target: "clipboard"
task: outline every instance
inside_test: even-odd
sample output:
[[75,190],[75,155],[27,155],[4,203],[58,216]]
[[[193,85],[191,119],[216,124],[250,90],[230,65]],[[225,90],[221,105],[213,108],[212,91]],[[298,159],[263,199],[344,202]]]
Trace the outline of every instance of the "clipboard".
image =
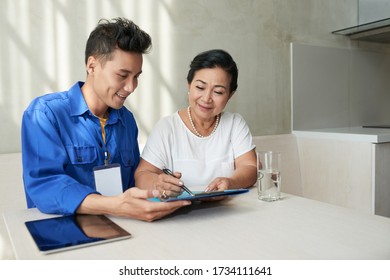
[[197,191],[193,191],[194,195],[192,197],[189,193],[185,192],[180,195],[181,196],[175,197],[170,197],[166,199],[160,199],[159,197],[151,198],[147,199],[154,202],[166,202],[182,200],[198,200],[206,198],[210,198],[224,196],[231,196],[243,194],[249,192],[249,189],[231,189],[229,190],[221,191],[209,192]]

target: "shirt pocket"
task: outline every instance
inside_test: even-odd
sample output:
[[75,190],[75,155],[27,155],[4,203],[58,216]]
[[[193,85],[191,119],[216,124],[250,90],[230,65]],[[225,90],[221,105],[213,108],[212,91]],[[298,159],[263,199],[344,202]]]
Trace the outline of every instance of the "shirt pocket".
[[129,168],[134,166],[135,162],[134,158],[134,154],[132,150],[122,150],[120,153],[122,163],[124,167]]
[[84,146],[80,147],[70,146],[66,146],[66,148],[71,164],[90,164],[96,161],[97,159],[97,152],[96,147],[92,146]]

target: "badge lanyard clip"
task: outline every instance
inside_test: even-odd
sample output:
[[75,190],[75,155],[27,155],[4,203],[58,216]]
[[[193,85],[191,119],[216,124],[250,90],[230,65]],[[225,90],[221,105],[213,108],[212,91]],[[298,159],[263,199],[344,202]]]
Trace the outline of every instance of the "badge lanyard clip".
[[104,161],[104,165],[107,166],[108,166],[109,162],[109,154],[106,148],[106,151],[104,153],[104,158],[105,156]]

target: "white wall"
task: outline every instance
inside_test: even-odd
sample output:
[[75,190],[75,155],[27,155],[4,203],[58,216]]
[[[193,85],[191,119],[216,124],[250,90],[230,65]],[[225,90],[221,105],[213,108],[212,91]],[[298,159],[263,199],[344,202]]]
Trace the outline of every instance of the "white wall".
[[140,130],[140,142],[144,142],[148,134],[158,119],[186,105],[186,84],[185,79],[190,61],[199,52],[213,48],[223,48],[230,52],[236,60],[240,70],[238,91],[229,104],[228,109],[243,114],[254,135],[268,135],[289,133],[291,129],[290,58],[289,46],[291,42],[323,46],[352,47],[357,44],[342,36],[334,35],[330,32],[357,24],[357,0],[147,0],[0,0],[0,153],[20,152],[20,126],[22,113],[32,99],[44,93],[68,89],[75,81],[84,79],[85,75],[83,54],[86,38],[100,18],[123,16],[132,19],[152,36],[154,47],[151,54],[145,56],[144,70],[139,87],[127,104],[137,117]]
[[390,124],[390,112],[389,108],[390,100],[390,53],[385,50],[371,50],[312,46],[299,44],[292,44],[292,78],[293,130],[300,130],[358,126],[367,125]]

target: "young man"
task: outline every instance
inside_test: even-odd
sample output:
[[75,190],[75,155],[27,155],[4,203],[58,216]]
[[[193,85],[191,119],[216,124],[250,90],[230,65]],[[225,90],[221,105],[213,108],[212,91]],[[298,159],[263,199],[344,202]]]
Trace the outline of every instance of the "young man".
[[[132,22],[121,17],[110,21],[102,20],[91,34],[86,44],[85,59],[87,75],[86,81],[77,83],[67,91],[48,94],[35,99],[24,112],[22,124],[22,148],[23,176],[28,208],[35,207],[45,213],[68,214],[78,213],[89,214],[105,214],[128,217],[150,221],[160,218],[191,202],[186,201],[167,203],[149,202],[147,198],[160,195],[158,191],[148,191],[130,187],[134,186],[134,173],[140,158],[137,140],[138,130],[135,120],[131,112],[123,106],[126,99],[137,87],[139,77],[142,71],[143,55],[151,48],[151,37]],[[103,196],[95,190],[94,168],[104,166],[108,168],[114,163],[120,165],[120,175],[124,193],[114,196]]]

